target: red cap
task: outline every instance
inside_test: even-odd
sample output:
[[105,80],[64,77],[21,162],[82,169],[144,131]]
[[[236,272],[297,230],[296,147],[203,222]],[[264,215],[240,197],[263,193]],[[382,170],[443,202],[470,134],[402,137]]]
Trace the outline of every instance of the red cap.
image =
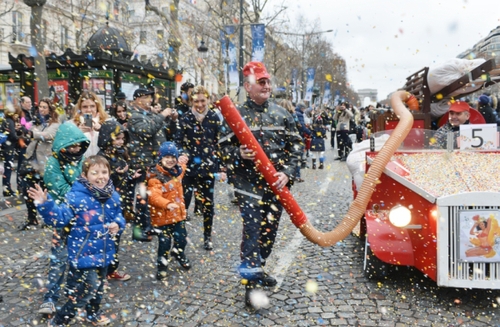
[[253,75],[255,76],[255,81],[257,81],[261,79],[270,79],[270,75],[268,73],[266,68],[263,63],[259,62],[249,62],[244,66],[243,71],[243,75],[246,77]]
[[466,102],[460,101],[454,101],[456,102],[452,103],[449,109],[449,111],[458,112],[468,112],[470,111],[470,107],[469,106]]

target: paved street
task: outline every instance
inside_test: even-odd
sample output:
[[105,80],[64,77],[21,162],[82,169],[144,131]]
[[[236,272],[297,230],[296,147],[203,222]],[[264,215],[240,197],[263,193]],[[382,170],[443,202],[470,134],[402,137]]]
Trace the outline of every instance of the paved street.
[[[269,307],[255,312],[244,308],[244,289],[235,270],[239,262],[239,243],[241,232],[241,223],[238,208],[229,202],[229,186],[220,182],[217,186],[214,250],[209,253],[202,248],[201,217],[195,217],[188,224],[189,242],[186,252],[194,267],[188,272],[180,271],[177,262],[171,262],[167,286],[155,280],[156,239],[151,243],[132,242],[130,226],[124,233],[120,250],[120,269],[132,275],[132,279],[126,282],[111,282],[102,307],[112,320],[112,326],[352,326],[500,326],[500,291],[448,289],[438,287],[418,271],[402,267],[386,281],[371,281],[364,277],[362,269],[364,245],[353,235],[333,247],[322,248],[307,241],[289,221],[288,215],[283,215],[277,243],[267,270],[279,279],[277,288],[266,290],[270,303]],[[21,232],[17,230],[25,212],[24,207],[14,207],[0,212],[0,292],[4,299],[0,306],[0,326],[39,326],[45,324],[46,318],[36,313],[42,299],[44,281],[47,273],[49,246],[51,232],[45,229]],[[316,228],[325,231],[331,230],[345,214],[352,198],[350,175],[344,163],[333,161],[333,151],[328,150],[328,164],[324,170],[302,170],[306,183],[297,184],[292,192]],[[87,326],[85,322],[77,319],[71,326]]]

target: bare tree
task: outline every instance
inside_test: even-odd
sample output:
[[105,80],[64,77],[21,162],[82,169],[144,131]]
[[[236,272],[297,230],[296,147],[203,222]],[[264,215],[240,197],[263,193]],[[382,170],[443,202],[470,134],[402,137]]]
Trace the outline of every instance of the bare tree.
[[35,72],[35,79],[37,83],[38,95],[39,99],[49,94],[48,78],[44,53],[44,42],[41,29],[42,27],[42,17],[43,7],[46,3],[46,0],[24,0],[25,4],[30,7],[32,12],[30,21],[31,43],[35,50],[34,62]]
[[179,28],[178,15],[179,4],[179,0],[172,0],[170,7],[170,16],[167,15],[157,8],[157,7],[150,4],[150,0],[145,0],[145,5],[146,11],[151,11],[160,17],[162,24],[166,30],[169,30],[169,36],[168,43],[172,49],[172,53],[170,58],[173,67],[176,71],[179,67],[179,56],[181,44],[181,39],[182,39]]

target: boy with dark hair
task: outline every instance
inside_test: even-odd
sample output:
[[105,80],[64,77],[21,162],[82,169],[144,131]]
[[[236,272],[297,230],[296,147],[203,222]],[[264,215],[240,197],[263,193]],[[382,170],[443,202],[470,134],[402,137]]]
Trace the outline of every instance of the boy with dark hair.
[[115,252],[115,246],[112,238],[125,228],[125,221],[122,215],[119,195],[114,189],[110,176],[110,165],[103,156],[91,156],[84,161],[82,172],[66,196],[65,204],[58,205],[50,195],[37,184],[34,188],[30,188],[29,195],[37,204],[37,209],[46,224],[56,227],[71,225],[67,242],[67,247],[70,266],[68,274],[67,285],[68,300],[49,323],[49,326],[68,325],[72,318],[76,315],[77,309],[85,307],[87,321],[99,326],[108,324],[110,320],[99,312],[103,291],[107,268],[113,259]]

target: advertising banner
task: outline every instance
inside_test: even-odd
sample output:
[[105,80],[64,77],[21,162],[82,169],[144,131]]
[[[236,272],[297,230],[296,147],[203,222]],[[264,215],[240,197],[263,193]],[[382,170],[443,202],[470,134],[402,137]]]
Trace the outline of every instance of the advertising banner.
[[229,64],[228,71],[230,84],[229,86],[230,90],[235,90],[238,88],[239,82],[238,61],[237,60],[237,50],[235,45],[232,40],[234,39],[235,33],[235,26],[225,26],[225,30],[227,37],[228,44]]
[[252,44],[252,61],[263,62],[264,58],[265,48],[265,24],[251,24]]
[[331,99],[331,95],[330,82],[325,82],[324,90],[323,101],[322,103],[325,105],[329,103]]
[[298,70],[295,68],[293,68],[291,74],[292,74],[291,78],[292,96],[292,101],[293,103],[297,103],[297,78]]
[[313,93],[314,82],[315,74],[315,68],[307,68],[307,74],[306,93],[304,99],[306,101],[311,101]]

